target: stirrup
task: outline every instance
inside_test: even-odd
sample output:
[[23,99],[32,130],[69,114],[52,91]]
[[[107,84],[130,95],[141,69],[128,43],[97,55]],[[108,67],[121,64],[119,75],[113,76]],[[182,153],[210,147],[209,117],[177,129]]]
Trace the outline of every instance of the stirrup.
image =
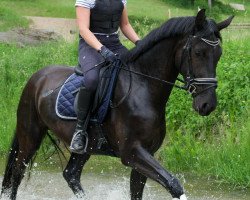
[[[88,141],[88,136],[87,132],[82,130],[78,130],[73,136],[73,137],[71,141],[70,147],[69,147],[71,152],[79,154],[83,154],[87,152],[86,149],[87,151]],[[73,147],[74,142],[75,138],[76,140],[79,139],[80,139],[81,143],[84,148],[78,149],[77,149]],[[80,137],[81,138],[76,138],[76,137]],[[82,139],[85,137],[85,140]],[[83,142],[84,141],[86,142]]]

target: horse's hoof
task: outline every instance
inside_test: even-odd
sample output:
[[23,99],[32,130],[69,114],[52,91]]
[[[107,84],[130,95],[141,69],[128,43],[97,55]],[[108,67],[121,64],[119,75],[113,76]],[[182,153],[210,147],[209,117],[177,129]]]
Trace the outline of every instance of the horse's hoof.
[[187,200],[187,198],[185,194],[184,194],[179,197],[181,198],[175,198],[172,200]]
[[84,199],[86,196],[87,195],[83,192],[79,192],[76,194],[76,198],[79,199]]

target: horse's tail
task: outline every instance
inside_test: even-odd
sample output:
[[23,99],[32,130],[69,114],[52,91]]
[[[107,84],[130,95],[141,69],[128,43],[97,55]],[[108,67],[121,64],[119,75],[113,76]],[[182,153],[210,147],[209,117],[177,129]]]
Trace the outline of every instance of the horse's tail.
[[9,189],[11,186],[11,182],[12,172],[13,166],[17,157],[19,149],[18,139],[17,138],[16,132],[15,130],[14,135],[10,149],[7,159],[7,163],[6,166],[3,180],[2,185],[2,193],[4,189],[5,190]]

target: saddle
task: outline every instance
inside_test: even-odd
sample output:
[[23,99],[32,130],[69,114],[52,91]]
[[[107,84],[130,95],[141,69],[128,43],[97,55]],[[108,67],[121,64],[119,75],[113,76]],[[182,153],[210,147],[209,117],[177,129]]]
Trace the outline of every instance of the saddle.
[[[100,69],[99,81],[97,89],[92,107],[91,117],[91,121],[95,121],[102,124],[107,114],[110,107],[110,103],[113,96],[113,93],[116,83],[119,72],[119,68],[121,64],[121,60],[119,60],[112,65],[105,66]],[[77,116],[75,111],[78,99],[78,94],[80,87],[84,86],[84,75],[79,66],[77,66],[74,70],[75,73],[69,76],[67,80],[65,81],[58,94],[56,102],[56,112],[59,117],[66,120],[76,120]]]
[[[97,140],[97,150],[104,151],[108,155],[114,155],[113,149],[110,149],[104,133],[101,126],[109,110],[115,87],[120,69],[121,62],[119,59],[117,62],[111,65],[106,66],[102,67],[100,71],[98,87],[95,96],[90,117],[89,123],[96,127],[97,133],[96,134]],[[76,66],[73,74],[69,76],[60,89],[57,97],[55,109],[57,114],[61,119],[68,120],[76,120],[77,118],[76,112],[75,112],[78,99],[78,94],[80,87],[84,86],[84,75],[79,66]]]

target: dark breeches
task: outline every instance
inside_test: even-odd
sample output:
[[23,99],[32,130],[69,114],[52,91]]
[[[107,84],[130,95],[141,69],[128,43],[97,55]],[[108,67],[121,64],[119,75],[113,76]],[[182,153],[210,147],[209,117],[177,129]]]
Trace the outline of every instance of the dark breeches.
[[[100,69],[105,65],[99,65],[98,64],[103,62],[104,60],[100,53],[98,53],[95,49],[90,46],[81,38],[80,37],[79,44],[79,51],[78,49],[79,57],[79,63],[83,72],[84,72],[85,79],[84,80],[86,89],[91,90],[89,91],[95,92],[98,85],[99,73]],[[121,54],[127,51],[127,49],[120,43],[119,36],[117,35],[104,36],[102,35],[96,35],[97,39],[104,45],[116,54]],[[97,67],[93,66],[98,65]]]

